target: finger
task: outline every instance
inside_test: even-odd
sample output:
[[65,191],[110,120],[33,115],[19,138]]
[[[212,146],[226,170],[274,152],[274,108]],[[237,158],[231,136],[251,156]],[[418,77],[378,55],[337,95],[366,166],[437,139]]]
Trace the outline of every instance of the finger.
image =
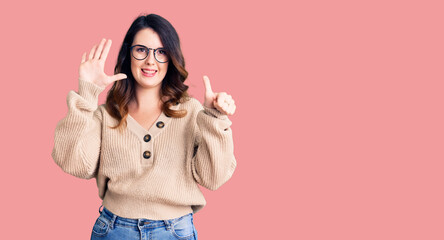
[[225,111],[227,111],[230,105],[228,101],[225,100],[221,105],[220,103],[220,107]]
[[234,104],[232,105],[230,105],[227,111],[228,114],[233,115],[235,111],[236,107]]
[[220,112],[224,114],[226,114],[229,106],[226,102],[224,102],[221,104],[216,100],[213,104],[216,109]]
[[218,99],[217,101],[218,97],[218,93],[215,93],[214,96],[213,101],[213,105],[214,107],[219,106],[218,103]]
[[106,60],[107,57],[111,46],[112,44],[111,38],[110,40],[109,38],[104,47],[104,49],[101,55],[100,60]]
[[215,107],[220,113],[225,114],[226,114],[226,110],[221,107],[222,106],[216,105],[215,106]]
[[204,84],[206,91],[206,93],[213,93],[210,82],[209,78],[207,76],[203,76]]
[[217,110],[218,107],[216,99],[213,99],[212,103],[214,108],[216,108]]
[[233,104],[234,103],[234,99],[233,101],[232,96],[227,94],[224,101],[225,102],[229,104]]
[[217,96],[217,101],[218,105],[222,107],[225,101],[227,94],[226,92],[220,92],[222,93],[218,93]]
[[98,59],[97,60],[99,59],[102,52],[103,47],[106,40],[106,39],[103,38],[100,43],[96,51],[95,50],[94,59]]
[[81,63],[84,63],[86,60],[86,52],[84,52],[82,56]]
[[94,45],[89,54],[89,56],[88,60],[89,60],[93,59],[95,50],[96,50],[97,46],[98,45]]
[[215,100],[214,98],[213,103],[214,108],[216,108],[218,110],[222,109],[221,108],[218,103],[216,98]]
[[128,78],[127,77],[127,75],[122,73],[118,73],[118,74],[111,76],[110,79],[112,82],[120,80]]
[[224,111],[228,111],[229,105],[228,103],[224,102],[222,106],[222,108]]

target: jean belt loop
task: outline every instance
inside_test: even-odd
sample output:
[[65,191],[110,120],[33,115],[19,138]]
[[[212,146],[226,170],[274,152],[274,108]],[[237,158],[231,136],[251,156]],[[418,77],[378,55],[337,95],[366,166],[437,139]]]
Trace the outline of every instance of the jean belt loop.
[[114,229],[115,225],[115,220],[116,222],[117,215],[113,214],[110,224],[111,229]]
[[102,204],[99,208],[99,213],[101,214],[102,212],[102,210],[100,210],[103,206]]
[[171,226],[171,224],[169,220],[164,220],[165,226],[166,226],[166,230],[170,230]]

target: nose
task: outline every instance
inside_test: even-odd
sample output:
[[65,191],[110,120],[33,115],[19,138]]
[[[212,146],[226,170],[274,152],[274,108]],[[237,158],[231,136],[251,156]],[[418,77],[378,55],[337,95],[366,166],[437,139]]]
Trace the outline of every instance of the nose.
[[148,54],[147,58],[145,60],[146,64],[149,65],[153,65],[155,62],[156,61],[154,57],[154,50],[149,49],[147,54]]

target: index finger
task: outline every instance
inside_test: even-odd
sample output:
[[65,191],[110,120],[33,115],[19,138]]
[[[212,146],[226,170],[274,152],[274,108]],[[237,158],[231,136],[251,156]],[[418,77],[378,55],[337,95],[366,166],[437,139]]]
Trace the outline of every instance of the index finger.
[[100,43],[98,47],[95,52],[94,57],[94,59],[99,59],[102,52],[103,46],[106,41],[104,38],[103,38]]
[[204,85],[207,92],[213,92],[211,86],[210,81],[208,77],[208,76],[205,75],[204,77],[203,75]]
[[111,39],[108,39],[108,40],[105,45],[103,49],[102,53],[100,57],[100,60],[104,60],[102,61],[106,60],[107,57],[112,43]]

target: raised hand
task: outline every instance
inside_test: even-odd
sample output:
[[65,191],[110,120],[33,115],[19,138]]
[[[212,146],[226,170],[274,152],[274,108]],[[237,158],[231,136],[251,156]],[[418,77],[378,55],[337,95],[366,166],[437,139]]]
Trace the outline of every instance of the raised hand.
[[214,108],[218,110],[220,112],[227,115],[233,115],[235,111],[236,107],[231,95],[229,95],[225,92],[215,93],[213,92],[211,87],[209,78],[207,76],[203,76],[203,79],[205,87],[205,95],[204,106],[208,107],[209,108]]
[[127,78],[126,74],[120,73],[115,75],[109,76],[105,74],[104,69],[106,59],[112,43],[110,39],[107,42],[106,39],[102,39],[102,40],[98,46],[96,45],[92,48],[87,59],[86,52],[83,54],[81,62],[79,69],[79,79],[86,81],[91,82],[101,87],[105,87],[112,82]]

